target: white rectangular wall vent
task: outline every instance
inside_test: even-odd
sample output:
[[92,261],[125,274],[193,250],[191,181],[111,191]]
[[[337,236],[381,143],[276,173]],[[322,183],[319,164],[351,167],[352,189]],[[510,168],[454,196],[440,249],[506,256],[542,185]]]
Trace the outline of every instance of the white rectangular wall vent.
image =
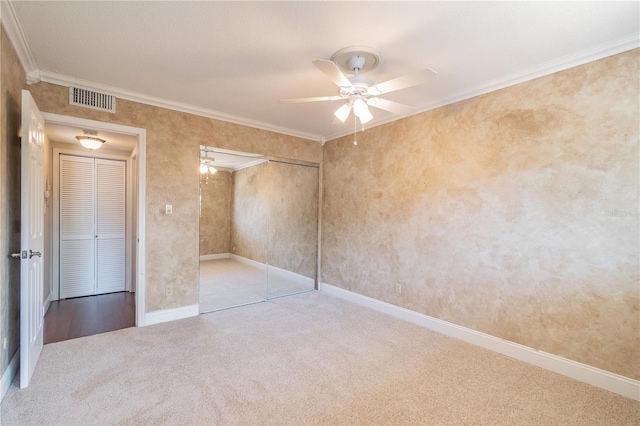
[[109,95],[102,93],[85,89],[74,87],[69,87],[69,101],[70,105],[75,105],[89,108],[104,111],[115,113],[115,96]]

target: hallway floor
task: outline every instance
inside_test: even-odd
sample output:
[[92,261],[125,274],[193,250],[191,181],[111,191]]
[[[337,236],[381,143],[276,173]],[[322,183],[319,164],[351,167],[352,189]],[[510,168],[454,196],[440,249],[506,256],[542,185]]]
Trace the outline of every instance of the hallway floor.
[[44,343],[47,344],[112,331],[135,326],[135,293],[125,292],[66,299],[52,302],[45,316]]

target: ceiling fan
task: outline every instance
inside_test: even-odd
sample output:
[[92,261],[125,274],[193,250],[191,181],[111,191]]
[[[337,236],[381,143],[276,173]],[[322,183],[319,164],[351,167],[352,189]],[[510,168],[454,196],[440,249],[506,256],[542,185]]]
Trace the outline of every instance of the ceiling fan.
[[[372,80],[360,75],[377,67],[380,58],[373,49],[363,46],[357,46],[339,50],[328,60],[316,60],[311,62],[339,87],[339,94],[334,96],[313,97],[290,99],[284,99],[279,102],[286,103],[296,103],[344,100],[348,101],[333,113],[344,124],[352,109],[362,124],[369,122],[373,117],[367,106],[374,107],[400,115],[408,115],[416,111],[414,107],[377,97],[384,94],[419,85],[426,83],[436,76],[437,72],[429,68],[380,83],[375,85]],[[347,78],[341,69],[349,72],[353,72],[353,76]]]

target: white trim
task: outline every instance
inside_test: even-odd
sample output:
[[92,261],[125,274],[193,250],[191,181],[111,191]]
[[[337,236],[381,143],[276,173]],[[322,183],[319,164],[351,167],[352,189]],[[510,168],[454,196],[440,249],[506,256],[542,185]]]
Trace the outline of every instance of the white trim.
[[136,181],[137,191],[137,234],[136,248],[137,252],[136,259],[136,280],[135,284],[136,326],[145,326],[146,292],[145,247],[145,226],[146,220],[145,216],[146,208],[145,204],[146,190],[146,129],[138,128],[124,125],[50,113],[42,113],[45,122],[75,126],[89,130],[99,130],[121,133],[137,136],[137,155],[137,177]]
[[298,131],[291,129],[241,117],[209,109],[186,104],[156,97],[128,90],[89,81],[44,70],[38,70],[28,73],[27,77],[29,81],[41,81],[67,87],[75,87],[97,91],[122,99],[163,108],[241,125],[319,142],[322,136]]
[[20,348],[18,347],[7,368],[3,374],[0,383],[0,403],[4,397],[9,389],[14,378],[16,374],[19,370]]
[[28,75],[38,71],[36,64],[25,37],[22,27],[13,7],[12,1],[6,0],[0,1],[0,14],[2,24],[24,70],[27,75],[27,81],[30,85],[33,81],[30,81]]
[[136,325],[140,327],[145,325],[146,299],[146,235],[146,176],[146,130],[142,129],[138,136],[137,151],[137,165],[136,169],[137,173],[137,221],[136,260],[136,280],[135,284],[136,304]]
[[52,293],[50,290],[49,293],[43,305],[43,317],[45,316],[49,309],[52,301]]
[[[273,278],[281,277],[286,280],[293,281],[303,286],[308,287],[311,289],[315,289],[315,280],[306,276],[299,274],[295,273],[291,271],[276,267],[272,266],[268,266],[268,274],[273,274]],[[271,278],[271,276],[268,277]]]
[[[322,146],[326,141],[352,134],[351,130],[337,132],[326,135],[308,133],[224,113],[217,111],[176,102],[86,80],[38,69],[10,0],[3,0],[0,15],[4,27],[27,74],[27,83],[32,84],[41,81],[68,87],[72,86],[104,92],[119,98],[237,124],[319,142]],[[453,96],[439,100],[419,109],[414,115],[537,78],[640,47],[640,32],[625,37],[588,48],[578,52],[538,65],[479,86],[466,89]],[[407,117],[394,116],[388,119],[374,122],[368,128],[375,127]]]
[[640,402],[640,381],[629,378],[552,354],[541,351],[435,318],[362,295],[325,283],[321,283],[320,290],[326,293],[424,327],[446,335],[551,371],[594,386],[610,391]]
[[242,263],[256,267],[262,270],[267,270],[267,264],[256,261],[240,256],[234,254],[230,254],[229,257],[238,261]]
[[233,155],[252,158],[263,158],[263,154],[252,153],[221,148],[203,145],[200,145],[200,150],[205,152],[205,154],[210,153],[216,153]]
[[270,274],[274,274],[274,276],[279,276],[296,282],[301,285],[310,287],[311,288],[315,288],[315,280],[313,279],[297,273],[270,265],[256,261],[240,256],[233,254],[229,254],[225,257],[231,258],[239,262],[256,267]]
[[[635,33],[628,36],[583,50],[503,77],[481,85],[463,90],[452,96],[438,100],[417,110],[416,112],[406,116],[394,116],[385,120],[375,121],[366,127],[367,129],[390,123],[406,117],[415,115],[451,104],[475,97],[538,78],[618,54],[640,47],[640,33]],[[325,135],[323,139],[327,141],[353,134],[353,130],[347,130]],[[324,141],[320,141],[324,146]]]
[[163,310],[159,310],[146,313],[144,323],[145,327],[146,326],[182,319],[197,316],[199,315],[199,304],[192,305],[169,309]]
[[219,254],[215,254],[201,255],[199,259],[201,261],[214,260],[227,258],[231,257],[229,253],[221,253]]
[[270,161],[267,159],[258,159],[251,162],[245,163],[237,167],[230,169],[232,171],[237,171],[251,167]]

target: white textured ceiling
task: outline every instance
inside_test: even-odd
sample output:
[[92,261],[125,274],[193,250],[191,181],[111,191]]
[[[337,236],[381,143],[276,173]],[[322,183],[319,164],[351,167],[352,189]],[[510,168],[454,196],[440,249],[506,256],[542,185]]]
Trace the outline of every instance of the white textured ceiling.
[[[15,1],[11,3],[33,61],[32,75],[74,79],[103,88],[110,88],[195,109],[213,116],[314,139],[337,137],[353,131],[353,122],[338,123],[331,114],[341,105],[341,101],[284,105],[279,99],[338,94],[335,85],[311,64],[314,59],[329,59],[334,52],[347,46],[366,45],[375,48],[380,56],[380,66],[366,75],[377,83],[429,67],[438,71],[438,78],[425,85],[385,95],[387,99],[408,104],[420,111],[620,51],[638,46],[639,2],[269,2],[227,2]],[[374,118],[368,128],[400,117],[372,108]]]

